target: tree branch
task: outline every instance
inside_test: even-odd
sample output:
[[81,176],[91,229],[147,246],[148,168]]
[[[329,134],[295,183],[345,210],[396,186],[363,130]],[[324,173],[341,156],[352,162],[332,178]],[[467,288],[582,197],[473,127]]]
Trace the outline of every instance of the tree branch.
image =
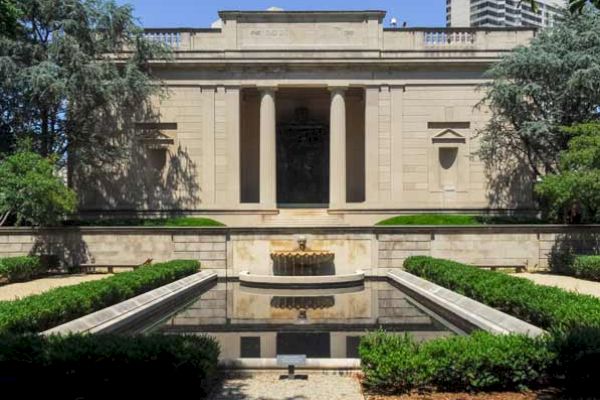
[[5,213],[4,213],[0,219],[0,226],[3,226],[6,222],[12,211],[13,210],[9,210]]

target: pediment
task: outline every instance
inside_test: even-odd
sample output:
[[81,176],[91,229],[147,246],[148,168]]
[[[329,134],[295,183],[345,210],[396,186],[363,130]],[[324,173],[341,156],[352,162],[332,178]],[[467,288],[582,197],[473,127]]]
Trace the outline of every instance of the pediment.
[[432,138],[432,143],[466,143],[466,137],[460,133],[452,129],[446,129],[436,134]]
[[154,133],[142,135],[139,139],[145,146],[151,149],[166,149],[170,146],[174,144],[175,142],[174,138],[169,135],[162,132],[154,132]]

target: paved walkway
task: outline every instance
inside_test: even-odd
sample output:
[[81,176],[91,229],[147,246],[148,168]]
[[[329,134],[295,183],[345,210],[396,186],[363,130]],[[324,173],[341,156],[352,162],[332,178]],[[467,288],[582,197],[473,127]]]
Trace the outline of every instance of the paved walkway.
[[593,296],[600,297],[600,282],[596,282],[587,280],[580,279],[562,275],[558,275],[543,273],[519,273],[513,275],[528,279],[537,284],[557,287],[582,294],[588,294]]
[[78,275],[54,276],[21,283],[16,283],[0,286],[0,301],[9,300],[13,300],[35,294],[41,293],[57,287],[74,285],[83,282],[99,280],[110,276],[110,274],[93,274],[89,275],[79,274]]
[[331,400],[364,400],[358,379],[352,376],[345,376],[316,373],[309,374],[308,380],[279,380],[280,373],[257,373],[250,377],[226,379],[210,398],[212,400],[320,400],[324,399]]

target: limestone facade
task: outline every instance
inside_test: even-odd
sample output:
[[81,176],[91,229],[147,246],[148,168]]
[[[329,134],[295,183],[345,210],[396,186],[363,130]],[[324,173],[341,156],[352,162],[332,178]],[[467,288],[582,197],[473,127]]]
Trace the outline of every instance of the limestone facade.
[[[321,154],[327,170],[322,175],[328,199],[323,203],[298,201],[300,207],[320,207],[349,224],[372,222],[382,214],[439,210],[461,212],[503,211],[529,208],[527,190],[500,197],[488,178],[493,175],[474,154],[478,148],[477,132],[490,117],[486,107],[477,107],[484,93],[479,89],[486,69],[514,47],[527,44],[536,32],[529,28],[383,29],[383,11],[287,12],[252,12],[222,11],[222,29],[156,29],[146,32],[152,38],[170,44],[174,50],[173,62],[156,62],[153,70],[168,89],[167,96],[156,103],[157,120],[138,122],[151,125],[163,141],[160,146],[137,145],[138,156],[125,168],[110,172],[110,179],[80,181],[81,211],[89,213],[179,213],[212,215],[233,226],[261,224],[265,215],[277,214],[282,207],[276,176],[283,173],[278,158],[282,126],[293,121],[298,110],[306,110],[310,122],[322,126],[328,134]],[[303,185],[311,186],[310,178],[298,183],[301,192]]]

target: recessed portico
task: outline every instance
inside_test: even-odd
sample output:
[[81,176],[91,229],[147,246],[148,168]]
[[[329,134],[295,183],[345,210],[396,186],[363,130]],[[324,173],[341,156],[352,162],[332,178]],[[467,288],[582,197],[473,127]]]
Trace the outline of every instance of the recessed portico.
[[262,209],[287,208],[343,208],[345,204],[364,201],[365,175],[365,126],[364,89],[359,87],[341,86],[297,87],[260,86],[242,89],[241,102],[240,150],[241,154],[241,191],[242,203],[258,203]]

